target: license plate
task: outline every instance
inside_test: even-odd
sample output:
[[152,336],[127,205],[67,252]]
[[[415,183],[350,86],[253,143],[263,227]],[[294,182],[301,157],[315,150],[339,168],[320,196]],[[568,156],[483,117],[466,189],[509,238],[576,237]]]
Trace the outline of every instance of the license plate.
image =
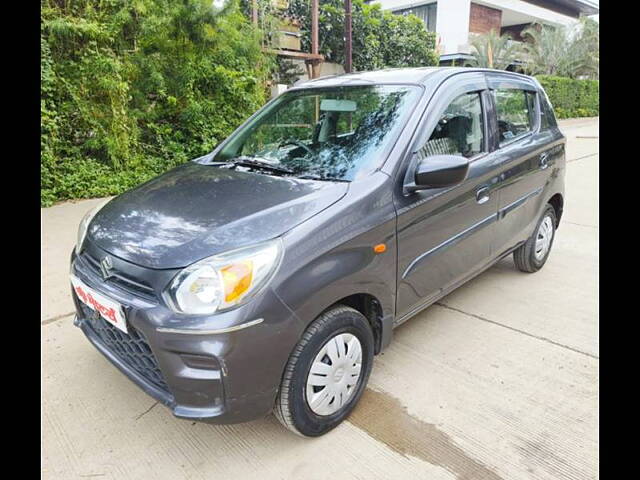
[[93,310],[98,312],[104,319],[122,331],[127,333],[126,322],[122,307],[119,303],[114,301],[99,293],[87,286],[72,274],[71,282],[78,297],[83,303]]

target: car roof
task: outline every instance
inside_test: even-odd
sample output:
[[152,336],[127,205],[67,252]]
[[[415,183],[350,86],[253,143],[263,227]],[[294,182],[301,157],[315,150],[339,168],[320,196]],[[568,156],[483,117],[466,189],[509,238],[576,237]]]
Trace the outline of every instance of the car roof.
[[346,74],[326,76],[296,83],[293,88],[313,88],[337,86],[344,86],[352,84],[382,84],[386,83],[417,84],[425,85],[435,80],[441,82],[452,75],[477,72],[484,72],[533,81],[532,77],[508,71],[484,68],[462,67],[419,67],[415,68],[394,68],[372,71],[355,72]]

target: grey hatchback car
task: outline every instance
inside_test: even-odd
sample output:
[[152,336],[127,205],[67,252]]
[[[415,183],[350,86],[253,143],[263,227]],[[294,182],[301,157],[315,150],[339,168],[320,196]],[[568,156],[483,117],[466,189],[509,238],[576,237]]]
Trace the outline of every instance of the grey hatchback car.
[[209,154],[178,167],[89,211],[80,224],[77,245],[71,256],[71,282],[76,311],[75,321],[93,345],[130,379],[181,418],[217,423],[244,422],[274,413],[286,428],[305,436],[320,436],[338,425],[356,406],[371,373],[374,356],[390,345],[393,329],[510,253],[519,271],[535,272],[546,263],[564,206],[565,142],[545,93],[536,79],[510,72],[465,68],[415,68],[356,73],[313,80],[297,85],[268,103]]

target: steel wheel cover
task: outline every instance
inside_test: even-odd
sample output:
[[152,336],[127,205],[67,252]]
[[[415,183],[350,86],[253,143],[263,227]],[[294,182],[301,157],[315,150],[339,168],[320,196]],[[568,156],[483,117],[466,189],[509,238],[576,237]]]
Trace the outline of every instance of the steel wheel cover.
[[353,334],[343,333],[333,337],[326,342],[316,356],[311,366],[306,383],[306,400],[309,407],[315,414],[325,416],[333,414],[342,408],[355,392],[361,375],[362,359],[362,349],[360,341]]
[[553,222],[552,218],[549,216],[545,216],[538,229],[536,236],[535,249],[534,254],[537,261],[542,260],[548,252],[554,235]]

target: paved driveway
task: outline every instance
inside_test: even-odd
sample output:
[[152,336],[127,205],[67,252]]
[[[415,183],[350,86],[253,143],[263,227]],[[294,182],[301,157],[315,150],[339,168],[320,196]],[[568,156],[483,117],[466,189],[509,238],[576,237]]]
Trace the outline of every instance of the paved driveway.
[[42,210],[43,231],[42,318],[43,414],[43,478],[244,479],[371,479],[594,479],[598,469],[598,119],[582,119],[560,122],[569,140],[565,213],[549,261],[542,271],[530,275],[517,272],[510,256],[396,330],[392,346],[376,359],[368,389],[349,420],[325,437],[304,440],[283,429],[273,417],[241,425],[215,426],[178,420],[112,367],[72,325],[68,280],[68,260],[80,218],[97,200],[63,204]]

